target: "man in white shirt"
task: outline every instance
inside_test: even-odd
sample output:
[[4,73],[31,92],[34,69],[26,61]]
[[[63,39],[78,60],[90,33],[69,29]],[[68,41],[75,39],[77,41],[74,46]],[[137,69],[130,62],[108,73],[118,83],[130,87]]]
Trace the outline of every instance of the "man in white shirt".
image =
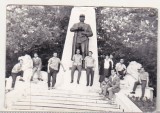
[[12,75],[11,73],[12,77],[12,84],[11,88],[14,89],[16,81],[17,76],[24,74],[23,73],[22,68],[23,60],[21,59],[17,59],[20,61],[15,65],[14,66],[12,69],[12,73],[11,71]]
[[124,59],[120,59],[120,62],[116,64],[116,67],[115,68],[117,73],[121,80],[122,79],[123,80],[124,75],[125,77],[126,71],[126,66],[124,64]]
[[[90,85],[89,84],[90,79],[91,78],[90,86],[92,86],[93,85],[94,75],[95,64],[95,60],[92,56],[93,52],[92,54],[92,51],[89,51],[89,56],[86,56],[84,60],[85,60],[85,66],[87,78],[87,82],[86,86]],[[91,76],[92,77],[90,77],[90,76]]]
[[141,99],[143,99],[143,98],[145,94],[145,87],[148,87],[149,80],[149,76],[148,71],[147,73],[143,67],[142,66],[139,70],[138,68],[139,73],[138,82],[137,80],[134,84],[133,91],[132,90],[131,94],[135,94],[136,89],[138,85],[141,85],[142,91]]
[[81,74],[82,66],[82,61],[83,59],[81,54],[80,56],[80,51],[78,48],[75,55],[74,54],[72,60],[73,58],[73,63],[71,71],[71,83],[73,83],[74,79],[74,73],[77,68],[78,72],[77,84],[79,84]]
[[[59,63],[61,65],[64,71],[65,71],[64,67],[59,58],[57,58],[57,53],[55,53],[57,52],[53,53],[53,57],[49,59],[48,64],[48,89],[51,90],[49,89],[54,89],[54,87],[56,82],[56,78],[58,71]],[[49,86],[51,86],[50,83],[51,78],[52,76],[52,87]]]

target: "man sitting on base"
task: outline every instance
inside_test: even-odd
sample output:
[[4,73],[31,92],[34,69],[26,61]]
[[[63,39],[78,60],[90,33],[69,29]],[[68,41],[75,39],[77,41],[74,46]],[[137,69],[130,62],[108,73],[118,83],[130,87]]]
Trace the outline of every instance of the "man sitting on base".
[[133,91],[132,90],[131,94],[135,94],[135,91],[138,85],[141,85],[142,89],[142,94],[140,99],[142,100],[144,96],[145,92],[145,87],[148,87],[149,77],[148,71],[147,73],[143,67],[142,66],[139,70],[138,68],[139,73],[138,82],[137,80],[134,84]]
[[[103,94],[105,98],[106,96],[109,100],[109,104],[110,103],[112,102],[113,94],[118,93],[120,90],[120,79],[117,75],[115,70],[113,70],[115,69],[111,70],[111,76],[110,76],[106,85],[103,89]],[[108,92],[109,96],[107,94]]]

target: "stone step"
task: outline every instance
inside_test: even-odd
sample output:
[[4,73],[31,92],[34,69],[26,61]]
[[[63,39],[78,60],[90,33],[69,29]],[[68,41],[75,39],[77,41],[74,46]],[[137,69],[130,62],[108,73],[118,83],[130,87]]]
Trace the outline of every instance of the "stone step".
[[33,95],[40,95],[38,94],[42,95],[53,96],[63,96],[64,97],[65,95],[66,99],[68,96],[69,98],[71,97],[75,98],[74,97],[76,98],[85,99],[92,99],[97,100],[102,98],[102,96],[98,94],[96,95],[98,96],[94,95],[87,95],[86,93],[86,95],[70,93],[63,92],[59,93],[59,91],[57,94],[57,91],[52,91],[54,92],[31,92],[31,95],[35,94]]
[[[84,99],[71,98],[73,99],[69,98],[59,97],[51,97],[37,96],[36,97],[32,96],[33,97],[28,97],[18,100],[17,102],[23,101],[32,102],[44,102],[42,101],[47,102],[47,101],[49,102],[53,102],[68,103],[75,104],[79,104],[83,105],[83,104],[96,106],[103,107],[109,106],[109,107],[112,105],[108,104],[108,100],[98,100]],[[113,105],[116,106],[116,104],[112,104],[113,107]]]
[[28,100],[29,98],[31,101],[34,100],[53,100],[68,101],[78,102],[91,103],[106,104],[108,103],[107,100],[105,101],[101,99],[102,100],[98,99],[97,100],[95,99],[91,99],[85,98],[87,99],[76,98],[72,97],[68,98],[64,96],[49,96],[45,95],[47,96],[41,95],[34,95],[30,96],[32,97],[28,96],[25,98],[23,98]]
[[78,109],[82,110],[86,110],[93,111],[91,110],[96,111],[109,111],[107,110],[112,111],[116,111],[120,110],[116,107],[111,107],[113,106],[104,107],[92,106],[86,105],[84,102],[84,105],[73,104],[59,103],[54,102],[50,103],[46,102],[47,103],[43,102],[16,102],[12,108],[14,108],[18,106],[24,107],[25,106],[30,106],[31,110],[33,108],[31,107],[36,107],[45,108],[47,111],[47,108],[61,108],[62,112],[63,110],[63,108],[68,109],[73,109],[80,110]]
[[122,112],[122,110],[118,109],[112,109],[108,108],[104,111],[103,110],[95,109],[97,110],[93,109],[87,109],[75,108],[71,107],[65,108],[60,106],[56,107],[49,106],[45,107],[47,106],[30,106],[26,105],[24,106],[15,106],[13,107],[14,111],[34,111],[32,112],[39,111],[46,111],[44,112],[48,111],[61,112],[98,112],[96,113],[100,112],[107,112],[105,111],[109,112]]

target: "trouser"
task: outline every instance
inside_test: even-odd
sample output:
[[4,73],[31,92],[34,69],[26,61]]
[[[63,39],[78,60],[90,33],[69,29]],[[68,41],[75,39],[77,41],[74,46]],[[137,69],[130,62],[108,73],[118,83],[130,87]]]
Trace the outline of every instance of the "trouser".
[[88,50],[89,40],[86,40],[80,43],[77,43],[76,45],[76,49],[80,49],[81,50],[83,59],[86,57],[84,56],[88,56]]
[[102,93],[105,97],[107,94],[107,92],[109,87],[106,83],[106,85],[102,87]]
[[109,78],[109,69],[104,68],[104,77],[105,77]]
[[119,78],[122,79],[123,79],[123,78],[125,75],[124,71],[126,70],[121,70],[123,71],[118,71],[119,75]]
[[72,66],[71,75],[71,81],[75,80],[74,79],[74,73],[77,68],[78,71],[78,75],[77,82],[79,82],[81,74],[82,66],[80,65],[74,65]]
[[42,78],[41,74],[40,70],[41,72],[41,68],[35,67],[34,66],[32,75],[31,79],[33,79],[35,73],[37,73],[38,77],[38,78]]
[[135,92],[136,89],[138,85],[142,85],[141,86],[142,90],[142,93],[141,98],[143,98],[145,93],[145,89],[147,82],[146,80],[141,80],[141,84],[140,83],[139,81],[138,81],[134,83],[133,91]]
[[55,83],[56,83],[56,79],[58,71],[59,70],[55,70],[51,68],[50,69],[50,73],[48,73],[48,87],[50,87],[51,85],[50,86],[51,78],[52,76],[52,87],[54,87]]
[[23,76],[23,71],[19,71],[21,72],[15,73],[10,74],[12,75],[12,83],[11,87],[14,88],[15,86],[17,76]]
[[93,85],[94,73],[93,67],[87,67],[86,69],[87,81],[87,85],[89,85],[90,77],[91,75],[91,79],[90,86],[92,86]]

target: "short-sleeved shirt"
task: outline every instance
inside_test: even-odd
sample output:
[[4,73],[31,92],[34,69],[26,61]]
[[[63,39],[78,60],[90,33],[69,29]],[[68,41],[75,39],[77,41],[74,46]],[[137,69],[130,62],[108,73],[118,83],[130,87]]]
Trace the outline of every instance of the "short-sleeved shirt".
[[49,62],[49,67],[55,70],[58,70],[59,65],[60,61],[60,59],[56,57],[53,57],[49,59],[48,64]]
[[82,65],[82,55],[78,54],[75,54],[73,57],[73,65]]
[[84,60],[85,60],[86,64],[86,67],[94,67],[94,65],[95,59],[93,57],[87,56],[86,56]]
[[148,72],[142,72],[144,73],[139,73],[139,76],[141,80],[147,80],[147,79],[149,76]]
[[121,71],[126,70],[126,66],[124,64],[118,63],[116,65],[116,71]]
[[15,65],[14,66],[12,69],[12,73],[17,73],[21,71],[22,71],[22,65],[19,63],[18,63]]
[[36,58],[31,59],[33,60],[33,67],[41,68],[42,63],[41,58],[38,57]]

